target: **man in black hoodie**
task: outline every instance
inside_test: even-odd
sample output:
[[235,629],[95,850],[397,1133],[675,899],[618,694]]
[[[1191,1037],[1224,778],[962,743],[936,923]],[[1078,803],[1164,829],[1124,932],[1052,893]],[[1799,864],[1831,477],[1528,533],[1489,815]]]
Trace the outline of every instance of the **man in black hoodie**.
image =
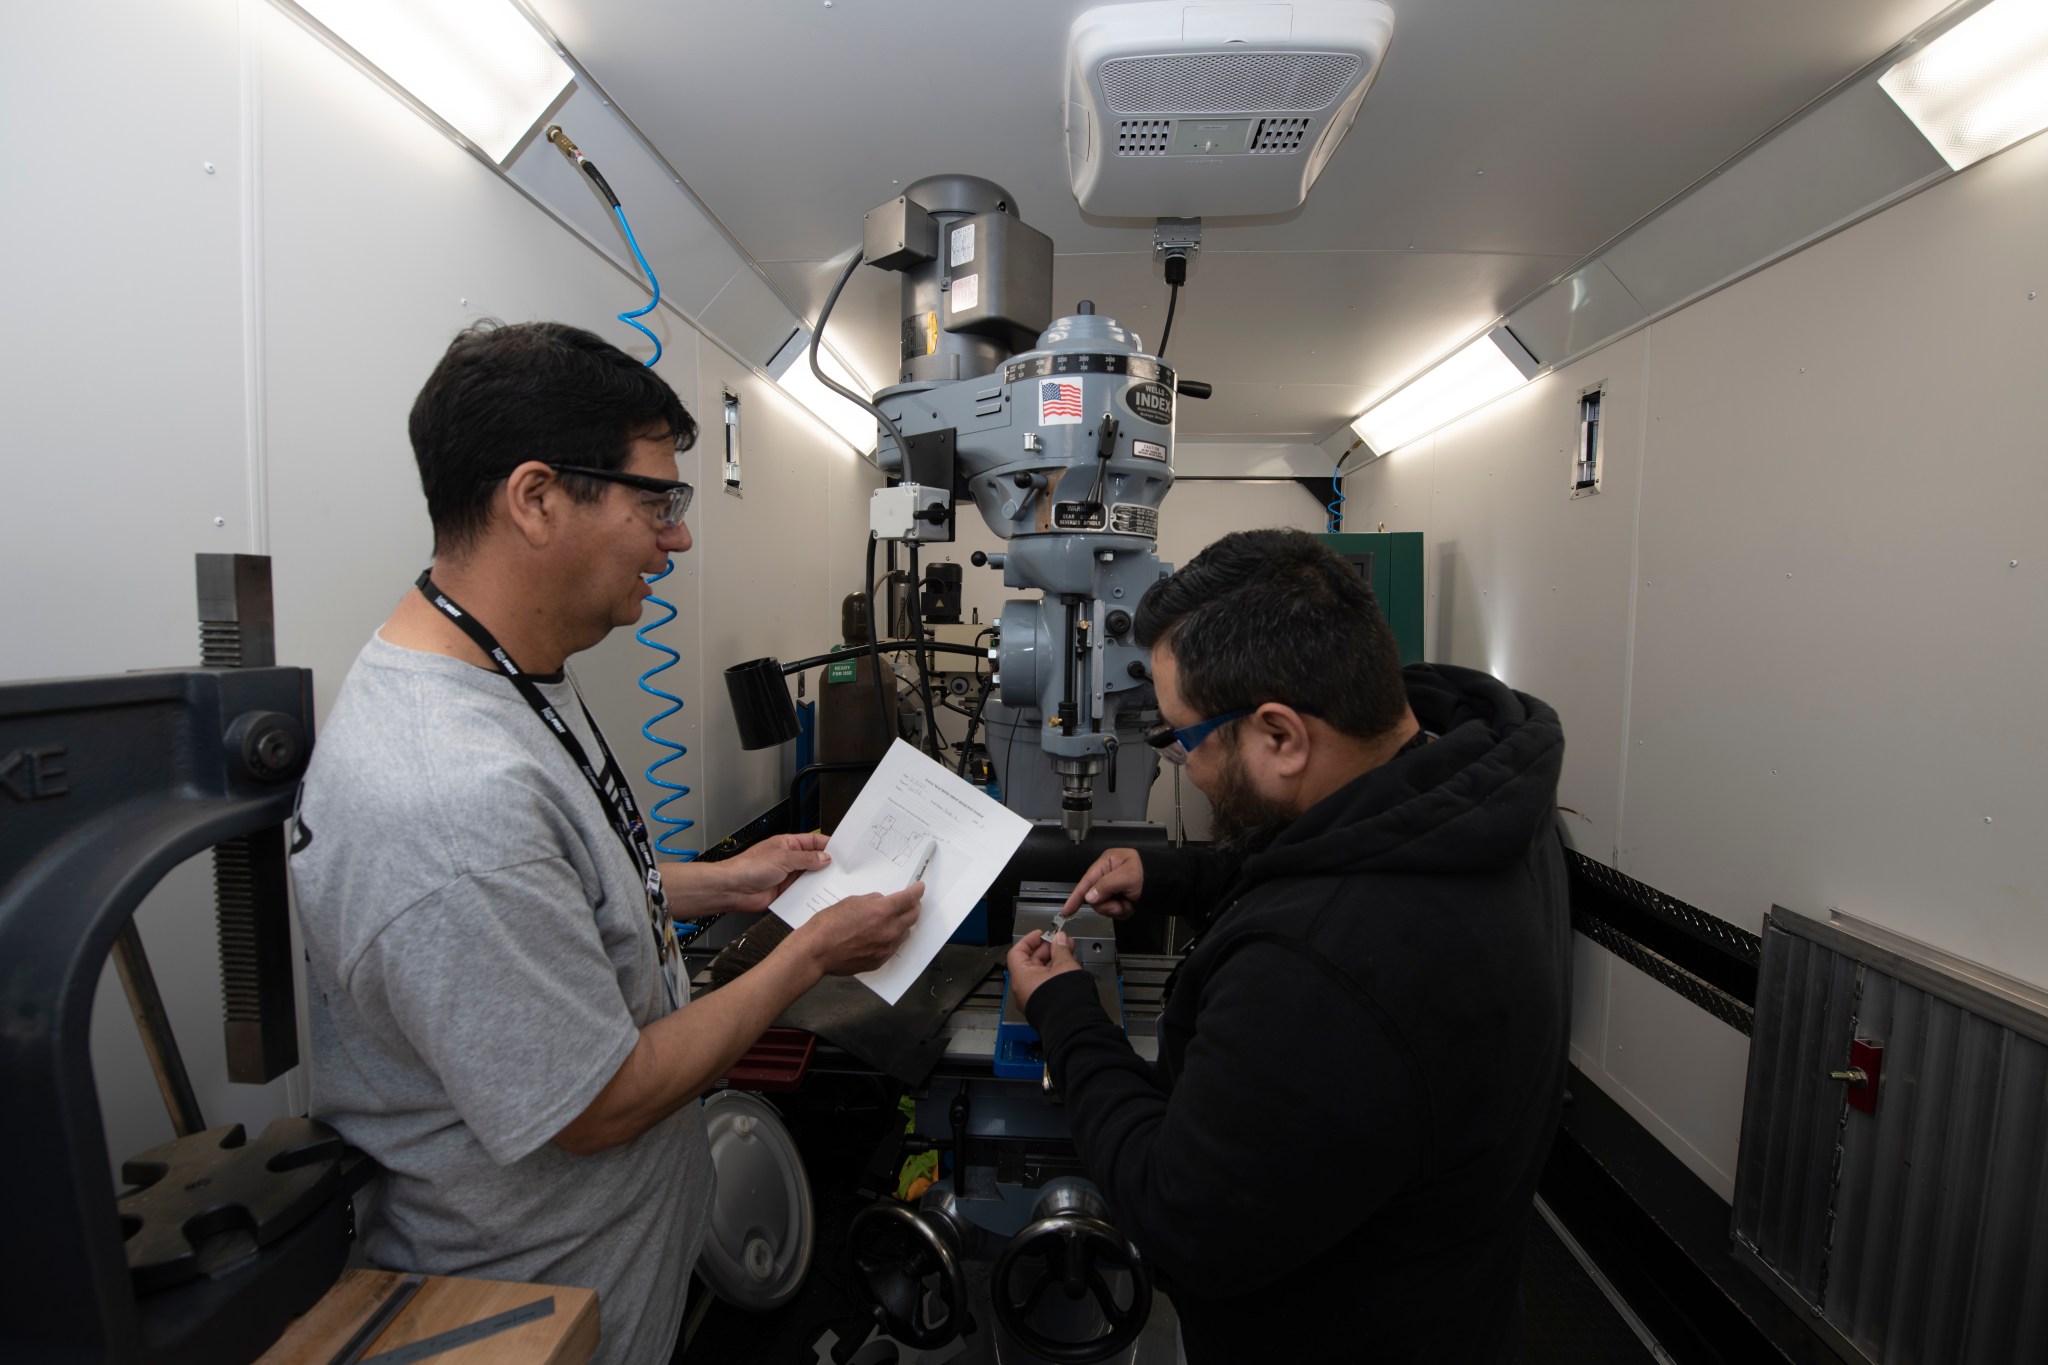
[[1346,563],[1303,532],[1232,533],[1148,592],[1137,613],[1137,640],[1150,647],[1163,724],[1154,738],[1212,800],[1220,843],[1214,848],[1104,853],[1069,899],[1113,915],[1173,912],[1204,926],[1168,988],[1156,1066],[1142,1061],[1101,1008],[1064,935],[1024,938],[1009,954],[1012,987],[1041,1037],[1083,1164],[1175,1303],[1190,1365],[1253,1361],[1512,1362],[1520,1350],[1519,1270],[1533,1192],[1558,1122],[1566,1067],[1570,952],[1565,870],[1554,807],[1564,739],[1553,708],[1482,673],[1442,664],[1403,668],[1370,591]]

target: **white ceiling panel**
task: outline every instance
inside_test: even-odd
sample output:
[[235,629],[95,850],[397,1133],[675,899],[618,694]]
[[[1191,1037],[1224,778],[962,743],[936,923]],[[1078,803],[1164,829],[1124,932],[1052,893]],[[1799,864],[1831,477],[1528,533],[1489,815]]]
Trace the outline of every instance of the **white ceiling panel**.
[[[1188,284],[1181,288],[1169,356],[1191,378],[1392,385],[1410,376],[1422,362],[1417,347],[1431,356],[1465,339],[1571,264],[1571,258],[1413,252],[1204,252],[1191,265]],[[1135,269],[1128,255],[1060,256],[1055,261],[1055,310],[1069,310],[1082,296],[1136,328],[1150,345],[1158,338],[1169,291],[1151,269]]]
[[[849,281],[827,325],[826,340],[873,389],[895,382],[900,356],[899,298],[901,277],[863,266]],[[816,319],[846,259],[762,262],[762,269],[772,283],[809,319]]]
[[[1301,209],[1266,219],[1210,222],[1172,350],[1191,376],[1280,394],[1251,405],[1220,397],[1208,410],[1213,434],[1289,435],[1334,426],[1344,405],[1417,368],[1672,198],[1946,7],[1941,0],[1553,0],[1396,0],[1396,39],[1358,121]],[[1066,27],[1089,0],[756,0],[526,0],[783,292],[813,313],[830,279],[828,262],[857,246],[863,213],[926,174],[963,171],[996,180],[1012,192],[1026,221],[1055,238],[1059,308],[1085,292],[1151,337],[1164,304],[1147,223],[1085,218],[1066,183],[1061,106]],[[834,344],[872,379],[893,373],[897,319],[893,283],[865,271],[831,323]]]
[[[595,93],[578,89],[554,116],[622,198],[633,233],[661,284],[664,298],[695,318],[737,273],[747,269],[743,258],[621,124],[602,108]],[[595,187],[546,139],[536,136],[506,168],[511,180],[571,222],[637,279],[640,272],[613,214]],[[622,307],[638,306],[622,293]]]
[[777,354],[788,339],[794,322],[786,306],[765,281],[749,269],[736,274],[706,307],[698,321],[743,358],[762,367]]
[[1914,184],[1947,173],[1943,160],[1871,78],[1864,80],[1797,122],[1614,246],[1604,258],[1627,289],[1653,314],[1742,273],[1794,244],[1841,225]]
[[1601,259],[1597,258],[1533,297],[1507,316],[1507,326],[1539,363],[1552,366],[1645,319],[1649,315]]

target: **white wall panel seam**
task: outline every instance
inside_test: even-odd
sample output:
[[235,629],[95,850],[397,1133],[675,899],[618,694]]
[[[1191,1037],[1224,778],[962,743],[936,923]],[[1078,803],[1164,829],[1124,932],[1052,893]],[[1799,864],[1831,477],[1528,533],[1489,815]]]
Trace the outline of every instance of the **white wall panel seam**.
[[[240,92],[241,203],[244,371],[249,533],[247,540],[251,553],[269,555],[271,535],[269,493],[265,307],[262,190],[263,144],[262,136],[264,20],[267,0],[240,0],[237,13]],[[287,877],[286,888],[294,996],[294,1023],[300,1061],[283,1075],[285,1111],[300,1116],[310,1112],[310,1077],[304,1061],[312,1055],[304,945],[299,928],[295,888]]]
[[[696,353],[693,391],[699,398],[701,414],[697,470],[699,487],[707,490],[714,481],[711,475],[712,451],[708,446],[714,412],[719,423],[715,432],[722,448],[717,451],[718,485],[723,496],[723,391],[721,383],[717,405],[705,404],[707,370],[701,350]],[[695,606],[689,632],[694,640],[694,685],[700,708],[708,710],[710,699],[706,633],[709,615],[710,584],[707,577],[696,575],[694,564],[683,568],[684,576],[695,579]],[[699,716],[696,728],[696,763],[701,791],[696,792],[696,815],[703,822],[692,842],[700,852],[712,846],[712,819],[709,785],[711,730],[707,716]],[[672,719],[688,721],[682,712]]]
[[242,280],[242,307],[246,462],[248,479],[245,503],[250,530],[244,540],[252,554],[269,554],[270,544],[263,270],[263,226],[261,192],[262,142],[262,12],[266,0],[241,0],[238,8],[240,100],[240,161]]
[[1637,626],[1642,583],[1642,530],[1645,489],[1649,478],[1651,413],[1651,334],[1645,334],[1638,368],[1636,481],[1634,505],[1631,512],[1629,590],[1623,654],[1623,673],[1619,719],[1620,735],[1613,837],[1609,863],[1618,870],[1623,870],[1622,848],[1625,844],[1628,776],[1632,750],[1631,735]]

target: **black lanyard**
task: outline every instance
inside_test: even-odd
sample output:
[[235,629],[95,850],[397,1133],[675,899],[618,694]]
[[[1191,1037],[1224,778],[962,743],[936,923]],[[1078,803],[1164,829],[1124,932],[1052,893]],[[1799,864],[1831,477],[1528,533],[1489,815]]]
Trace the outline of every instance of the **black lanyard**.
[[605,760],[601,772],[592,765],[581,743],[539,689],[484,626],[440,590],[431,579],[429,570],[424,570],[415,583],[422,595],[461,629],[496,666],[547,726],[581,771],[609,817],[615,833],[640,872],[649,897],[658,954],[666,958],[667,943],[662,922],[668,918],[658,865],[631,789],[572,679],[568,680]]

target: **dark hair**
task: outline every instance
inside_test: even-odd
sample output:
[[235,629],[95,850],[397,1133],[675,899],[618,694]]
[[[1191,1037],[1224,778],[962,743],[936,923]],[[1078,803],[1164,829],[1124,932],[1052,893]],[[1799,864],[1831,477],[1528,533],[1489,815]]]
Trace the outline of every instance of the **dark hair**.
[[[698,429],[673,389],[649,368],[590,332],[564,324],[545,322],[506,324],[487,319],[457,334],[423,387],[410,412],[409,430],[439,554],[463,550],[483,529],[494,484],[529,459],[613,470],[625,465],[634,439],[673,439],[679,451],[693,445]],[[571,495],[585,502],[602,495],[602,482],[570,476],[564,479]]]
[[1339,730],[1362,739],[1382,735],[1401,721],[1407,705],[1398,648],[1368,584],[1352,566],[1310,535],[1293,529],[1269,529],[1231,533],[1208,546],[1174,574],[1152,585],[1140,603],[1135,618],[1135,641],[1144,648],[1163,641],[1173,652],[1181,695],[1200,717],[1271,701],[1311,710]]

